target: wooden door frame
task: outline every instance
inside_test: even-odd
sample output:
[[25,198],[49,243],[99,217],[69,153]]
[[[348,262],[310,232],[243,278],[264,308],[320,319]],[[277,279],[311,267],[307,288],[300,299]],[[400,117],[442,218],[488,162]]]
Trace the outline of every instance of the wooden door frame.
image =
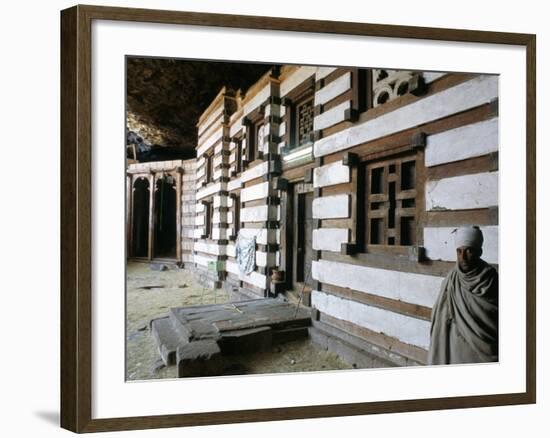
[[[280,266],[284,268],[285,272],[285,289],[288,291],[299,291],[303,288],[304,282],[297,280],[298,265],[297,238],[297,205],[300,194],[313,193],[313,185],[309,183],[305,183],[303,179],[299,179],[288,183],[288,189],[283,192],[283,204],[281,222],[281,259]],[[296,191],[296,187],[301,184],[305,187]],[[291,220],[292,226],[288,227]]]

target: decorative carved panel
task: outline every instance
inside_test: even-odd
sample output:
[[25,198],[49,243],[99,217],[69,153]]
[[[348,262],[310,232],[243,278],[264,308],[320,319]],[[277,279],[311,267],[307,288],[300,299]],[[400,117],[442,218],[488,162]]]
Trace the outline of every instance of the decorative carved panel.
[[388,102],[408,93],[409,91],[409,81],[414,78],[420,75],[420,73],[409,71],[381,69],[372,69],[373,107],[376,107]]

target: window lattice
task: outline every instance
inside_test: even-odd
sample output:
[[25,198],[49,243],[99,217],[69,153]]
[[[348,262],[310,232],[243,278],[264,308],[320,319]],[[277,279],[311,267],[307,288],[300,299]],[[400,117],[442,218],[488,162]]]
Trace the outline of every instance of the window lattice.
[[416,244],[416,226],[418,218],[417,209],[417,168],[415,155],[401,158],[368,164],[366,168],[367,181],[366,202],[367,234],[366,234],[367,244],[372,245],[397,246],[408,246]]
[[310,135],[313,131],[314,109],[313,103],[313,98],[297,106],[297,130],[298,136],[297,140],[299,145],[307,143],[310,141]]

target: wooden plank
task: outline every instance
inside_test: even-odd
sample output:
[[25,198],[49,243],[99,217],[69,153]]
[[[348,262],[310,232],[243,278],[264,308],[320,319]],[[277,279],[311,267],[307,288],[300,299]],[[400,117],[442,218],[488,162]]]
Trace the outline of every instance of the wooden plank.
[[315,163],[312,158],[311,162],[292,167],[284,167],[281,177],[286,179],[290,182],[295,182],[298,180],[303,180],[305,172],[306,172],[310,169],[316,168]]
[[453,268],[454,263],[438,261],[425,261],[421,263],[409,260],[408,255],[408,250],[406,247],[404,253],[400,254],[389,251],[385,248],[381,251],[376,252],[373,245],[370,245],[368,253],[359,253],[352,256],[335,253],[334,252],[322,251],[321,256],[323,260],[382,269],[443,277]]
[[264,182],[264,177],[266,176],[261,176],[263,177],[258,177],[251,180],[245,182],[243,186],[246,188],[252,187],[261,183]]
[[457,226],[473,224],[482,225],[498,225],[499,221],[498,214],[498,207],[489,208],[465,210],[431,211],[427,212],[426,217],[426,225],[435,227],[444,226]]
[[211,149],[215,147],[218,142],[219,144],[222,140],[223,132],[224,127],[219,127],[221,128],[208,137],[197,149],[197,156],[201,156]]
[[[330,110],[347,101],[349,101],[352,103],[349,105],[353,105],[353,98],[354,94],[352,89],[349,89],[349,90],[328,102],[322,106],[323,112],[329,111]],[[323,133],[325,132],[324,130]]]
[[210,115],[204,120],[199,120],[202,119],[202,115],[200,119],[199,118],[198,132],[199,136],[203,134],[208,128],[216,122],[223,116],[223,106],[220,105],[217,109],[212,111]]
[[375,332],[384,334],[394,338],[401,342],[427,350],[430,342],[430,321],[423,320],[369,305],[338,297],[334,295],[318,291],[312,291],[312,305],[321,312],[341,320],[347,321],[358,326],[366,328]]
[[373,344],[390,351],[393,351],[401,355],[423,364],[427,364],[427,351],[421,348],[406,344],[392,337],[379,333],[373,331],[339,319],[323,313],[320,313],[320,319],[321,321],[365,340]]
[[213,324],[219,332],[230,331],[268,326],[275,330],[293,327],[308,327],[311,323],[310,313],[299,310],[298,314],[294,318],[294,311],[289,312],[287,315],[276,314],[267,312],[263,313],[257,311],[251,319],[220,321]]
[[230,331],[222,333],[221,338],[218,343],[223,354],[236,354],[251,353],[270,349],[272,345],[272,328],[263,326],[263,327]]
[[381,308],[405,315],[422,319],[428,321],[431,319],[431,308],[423,306],[390,299],[383,297],[336,286],[328,284],[322,284],[321,291],[327,293],[343,298]]
[[386,114],[380,116],[367,122],[356,125],[349,129],[322,139],[315,143],[314,152],[315,157],[324,156],[339,151],[401,131],[452,115],[484,104],[498,97],[498,79],[494,76],[481,76],[438,93],[424,98]]
[[[474,74],[453,74],[446,75],[446,77],[430,86],[427,94],[422,96],[415,96],[411,92],[399,98],[373,108],[372,105],[372,87],[367,87],[367,99],[365,111],[360,114],[358,123],[362,123],[376,118],[422,99],[430,96],[462,83],[477,76]],[[332,135],[348,127],[353,126],[353,123],[347,122],[340,124],[323,131],[324,137]],[[366,76],[372,76],[369,69]]]
[[350,228],[351,226],[352,218],[346,218],[342,219],[324,219],[320,220],[321,224],[321,228]]
[[315,280],[341,287],[347,288],[413,304],[432,307],[437,297],[443,278],[442,276],[436,276],[362,266],[330,261],[323,259],[312,263],[312,276]]
[[452,129],[485,120],[493,118],[494,114],[490,104],[486,104],[476,108],[432,122],[426,124],[419,127],[415,127],[392,135],[356,146],[346,151],[339,151],[324,157],[325,164],[341,160],[346,152],[351,152],[359,156],[361,161],[379,159],[378,156],[383,157],[398,153],[401,148],[404,151],[410,150],[411,139],[413,135],[421,131],[428,136],[443,132]]
[[430,180],[436,180],[451,177],[478,173],[498,171],[498,152],[493,152],[491,154],[448,163],[426,168],[426,178]]

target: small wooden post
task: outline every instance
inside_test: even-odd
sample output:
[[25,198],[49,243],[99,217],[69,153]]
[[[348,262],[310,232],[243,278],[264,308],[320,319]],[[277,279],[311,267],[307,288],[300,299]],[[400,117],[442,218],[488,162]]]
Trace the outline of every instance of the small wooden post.
[[150,173],[149,177],[150,185],[149,215],[148,241],[148,260],[151,261],[153,257],[154,239],[154,223],[155,225],[154,217],[155,205],[154,207],[155,193],[155,185],[156,179],[154,173]]

